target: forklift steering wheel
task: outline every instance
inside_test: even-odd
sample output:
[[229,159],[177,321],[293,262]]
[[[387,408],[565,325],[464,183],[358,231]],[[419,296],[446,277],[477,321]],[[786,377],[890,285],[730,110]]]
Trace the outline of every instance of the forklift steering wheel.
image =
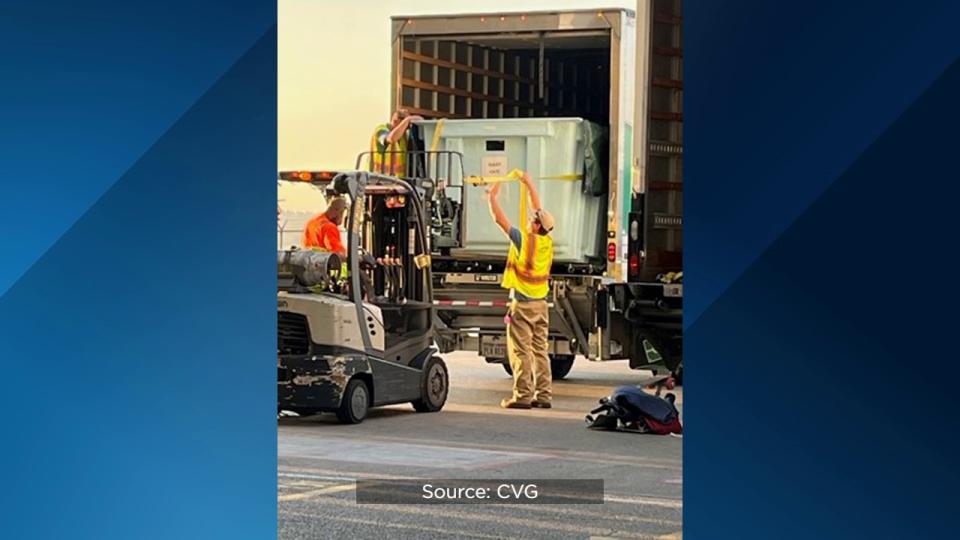
[[374,269],[379,265],[375,258],[371,254],[365,250],[361,248],[360,251],[360,265],[361,269],[370,270]]

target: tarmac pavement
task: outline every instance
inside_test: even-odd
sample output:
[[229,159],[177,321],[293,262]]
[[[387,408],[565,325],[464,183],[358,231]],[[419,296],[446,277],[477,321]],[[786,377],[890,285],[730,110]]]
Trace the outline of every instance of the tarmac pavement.
[[[450,373],[451,387],[446,407],[438,413],[417,413],[407,404],[375,409],[361,425],[339,425],[332,414],[305,418],[281,418],[278,422],[278,491],[279,539],[284,540],[323,538],[551,538],[680,538],[682,525],[682,437],[592,431],[585,428],[584,415],[616,386],[638,382],[650,372],[630,370],[625,362],[594,363],[578,358],[567,380],[554,382],[554,409],[506,410],[499,407],[500,398],[510,395],[511,380],[501,366],[488,364],[475,354],[460,352],[444,355]],[[356,480],[405,479],[516,479],[579,478],[604,480],[604,505],[507,504],[452,504],[358,505],[355,501]],[[677,387],[678,405],[682,412],[683,389]]]

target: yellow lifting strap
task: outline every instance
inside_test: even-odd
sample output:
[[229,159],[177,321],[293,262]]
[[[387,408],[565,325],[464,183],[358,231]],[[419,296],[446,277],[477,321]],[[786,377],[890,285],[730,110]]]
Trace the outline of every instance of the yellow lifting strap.
[[[481,176],[471,175],[466,177],[465,181],[473,185],[478,186],[486,185],[503,182],[517,181],[523,176],[523,171],[514,168],[508,175],[502,176]],[[561,175],[552,175],[536,177],[540,180],[550,180],[573,181],[582,180],[583,174],[563,174]]]
[[[503,182],[518,181],[523,176],[524,172],[518,169],[514,169],[504,176],[480,176],[472,175],[466,177],[465,181],[471,185],[480,186]],[[526,185],[521,182],[521,189],[519,205],[520,212],[519,223],[525,225],[527,222],[527,207],[528,195]],[[578,174],[565,174],[536,177],[540,180],[575,181],[583,179],[583,175]]]
[[430,151],[435,152],[439,145],[443,128],[444,127],[446,118],[440,118],[437,123],[434,134],[432,140]]

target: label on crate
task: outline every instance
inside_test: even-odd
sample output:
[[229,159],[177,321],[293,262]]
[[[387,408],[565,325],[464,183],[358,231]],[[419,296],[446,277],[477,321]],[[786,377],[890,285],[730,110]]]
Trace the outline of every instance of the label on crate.
[[486,177],[491,176],[506,176],[509,172],[507,156],[503,155],[497,155],[493,156],[486,156],[482,157],[482,176]]

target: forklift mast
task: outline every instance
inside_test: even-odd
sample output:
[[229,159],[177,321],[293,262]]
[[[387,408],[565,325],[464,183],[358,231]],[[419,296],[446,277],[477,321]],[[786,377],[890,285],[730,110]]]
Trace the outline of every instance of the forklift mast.
[[[462,153],[455,151],[408,150],[404,151],[383,151],[375,153],[380,157],[379,163],[390,163],[396,159],[404,159],[406,164],[406,174],[403,178],[410,182],[411,186],[418,190],[429,230],[429,238],[428,251],[447,254],[451,248],[461,247],[465,216],[461,203],[464,199],[464,174]],[[357,157],[355,165],[356,170],[367,170],[377,174],[373,151],[361,152]],[[411,140],[418,140],[414,136]]]

